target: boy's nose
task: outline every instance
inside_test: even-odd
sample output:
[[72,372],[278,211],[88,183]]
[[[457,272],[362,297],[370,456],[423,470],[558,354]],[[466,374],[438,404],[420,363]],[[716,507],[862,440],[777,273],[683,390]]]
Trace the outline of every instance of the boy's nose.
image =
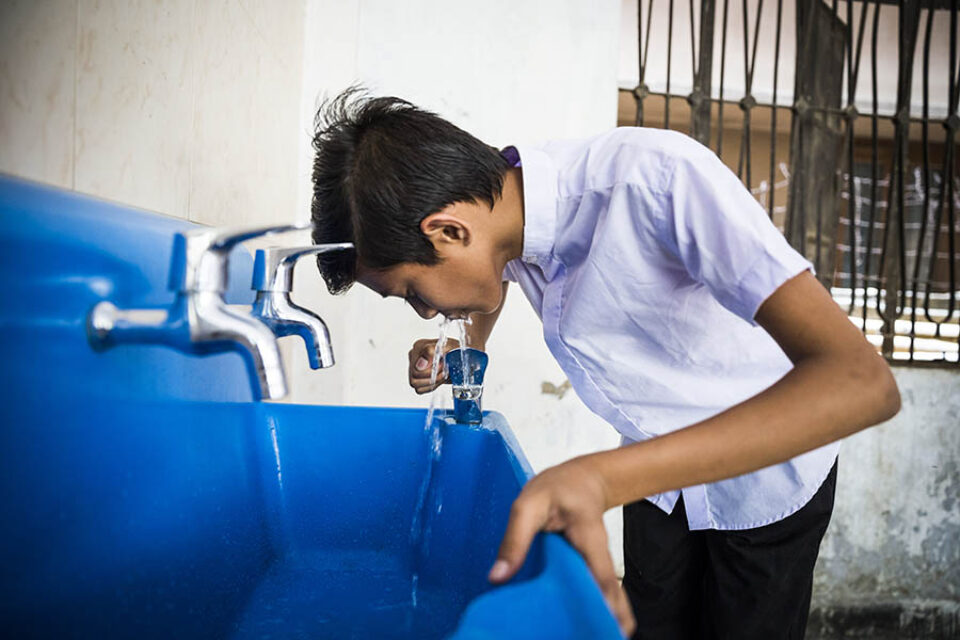
[[438,314],[437,310],[420,303],[415,305],[414,306],[416,312],[423,318],[428,320],[434,318]]

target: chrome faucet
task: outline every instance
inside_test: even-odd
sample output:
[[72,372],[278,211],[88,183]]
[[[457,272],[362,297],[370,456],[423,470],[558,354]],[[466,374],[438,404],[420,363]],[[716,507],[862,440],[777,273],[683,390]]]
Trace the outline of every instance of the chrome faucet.
[[290,298],[293,282],[294,267],[299,258],[331,251],[353,249],[352,243],[337,243],[294,248],[274,247],[256,250],[252,288],[257,291],[252,311],[252,316],[269,326],[277,336],[299,335],[305,341],[310,368],[315,369],[329,367],[334,364],[334,356],[328,330],[323,320],[315,313],[297,305]]
[[244,312],[229,308],[224,298],[228,282],[229,253],[237,244],[260,236],[311,228],[307,225],[290,225],[237,229],[200,228],[175,234],[168,287],[177,293],[170,308],[138,309],[120,309],[108,301],[102,301],[93,307],[87,319],[88,338],[94,349],[103,350],[119,344],[140,343],[163,344],[187,353],[204,354],[233,350],[240,353],[247,363],[254,398],[280,399],[286,395],[287,388],[276,338],[268,325]]

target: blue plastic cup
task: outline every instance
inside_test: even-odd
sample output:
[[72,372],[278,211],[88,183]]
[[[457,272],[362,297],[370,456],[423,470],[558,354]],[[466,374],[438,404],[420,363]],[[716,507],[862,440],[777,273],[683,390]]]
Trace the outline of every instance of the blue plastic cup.
[[454,349],[445,354],[445,367],[453,388],[454,417],[456,422],[466,424],[480,424],[482,420],[482,412],[481,405],[483,378],[488,362],[488,356],[485,352],[471,348],[465,349]]

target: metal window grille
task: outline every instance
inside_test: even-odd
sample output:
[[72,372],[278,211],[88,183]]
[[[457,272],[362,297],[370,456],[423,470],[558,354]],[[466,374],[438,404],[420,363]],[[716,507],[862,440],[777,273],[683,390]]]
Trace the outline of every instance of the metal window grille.
[[[960,239],[960,175],[957,144],[959,83],[957,0],[741,0],[653,0],[637,0],[637,82],[621,87],[620,124],[680,129],[713,149],[750,188],[795,249],[813,262],[821,282],[889,361],[959,366],[960,292],[958,254]],[[685,58],[689,48],[689,59],[678,66],[676,50]]]

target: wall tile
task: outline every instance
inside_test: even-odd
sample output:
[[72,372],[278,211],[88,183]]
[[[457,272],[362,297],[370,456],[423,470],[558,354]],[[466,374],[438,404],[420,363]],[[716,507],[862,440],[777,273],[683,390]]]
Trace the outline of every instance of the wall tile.
[[76,51],[77,0],[34,1],[30,0],[7,0],[0,4],[0,171],[67,188],[73,187],[74,114],[75,110],[74,88]]
[[181,217],[186,217],[190,174],[189,146],[192,138],[192,110],[193,73],[188,46],[194,14],[194,1],[101,3],[91,0],[80,0],[79,12],[76,177],[76,188],[81,191]]
[[189,219],[214,225],[282,222],[296,220],[300,89],[303,43],[303,5],[297,2],[236,2],[224,0],[198,3],[196,25],[191,49],[197,71],[197,93],[193,113],[193,133],[191,141],[192,175],[189,210]]

